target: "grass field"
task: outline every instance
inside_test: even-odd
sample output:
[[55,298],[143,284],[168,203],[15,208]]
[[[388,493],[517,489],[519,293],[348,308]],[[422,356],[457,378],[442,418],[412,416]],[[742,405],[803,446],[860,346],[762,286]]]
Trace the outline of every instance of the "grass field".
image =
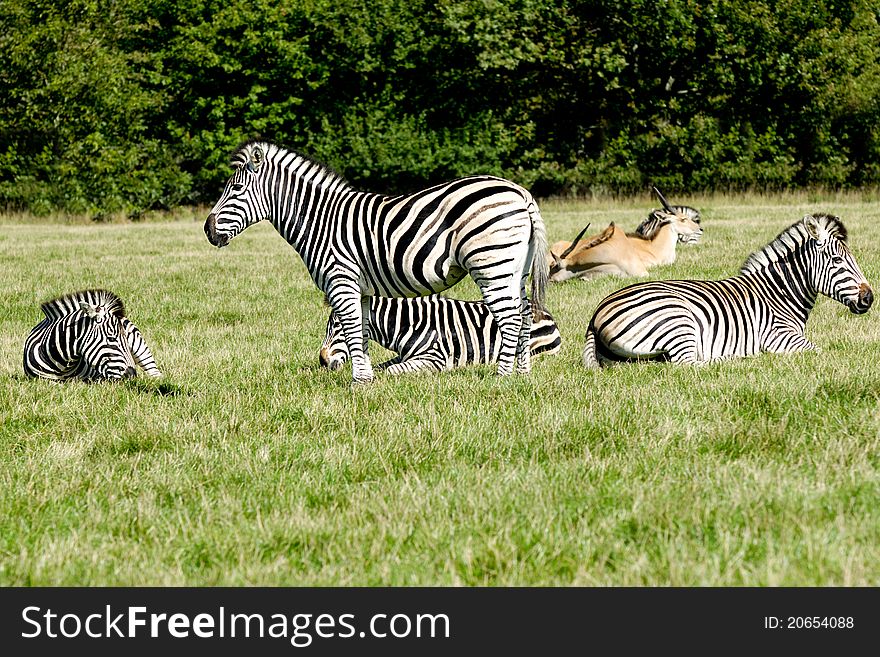
[[[695,368],[646,363],[588,373],[580,364],[584,329],[599,299],[629,281],[615,279],[554,285],[547,300],[564,336],[561,355],[538,360],[531,375],[498,379],[490,366],[397,379],[379,376],[372,385],[352,389],[349,369],[331,374],[316,367],[327,311],[296,253],[265,223],[249,229],[221,252],[209,245],[202,230],[203,215],[180,213],[173,219],[98,225],[57,217],[50,221],[17,216],[0,218],[0,585],[880,585],[880,309],[859,317],[821,297],[806,331],[822,352],[792,356],[764,356]],[[20,362],[23,339],[40,318],[39,302],[68,291],[101,286],[119,293],[166,375],[162,383],[141,379],[123,384],[54,384],[24,379]],[[702,208],[705,237],[698,246],[680,247],[677,263],[652,271],[656,278],[719,278],[736,273],[746,256],[809,211],[838,213],[850,231],[850,243],[869,280],[880,285],[880,199],[860,195],[673,198]],[[571,237],[589,220],[596,231],[612,220],[631,230],[653,205],[647,198],[617,202],[547,202],[542,205],[551,241]],[[451,295],[475,299],[475,287],[467,280]]]

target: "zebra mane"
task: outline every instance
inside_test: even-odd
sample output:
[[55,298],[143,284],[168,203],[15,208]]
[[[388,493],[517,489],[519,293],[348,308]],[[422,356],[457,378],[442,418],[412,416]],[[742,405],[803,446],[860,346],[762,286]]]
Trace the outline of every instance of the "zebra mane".
[[336,182],[345,186],[350,186],[343,176],[327,165],[316,159],[294,150],[269,142],[258,140],[250,140],[240,145],[233,154],[230,160],[231,168],[240,169],[248,164],[250,151],[256,146],[261,148],[266,160],[271,158],[282,159],[287,155],[293,156],[293,161],[298,166],[305,164],[307,168],[316,169],[311,178],[317,182]]
[[[672,220],[673,216],[663,210],[657,209],[653,209],[649,214],[637,227],[632,233],[627,234],[634,237],[640,237],[648,240],[652,239],[658,230],[664,225]],[[675,214],[687,217],[696,223],[700,223],[700,212],[695,208],[688,206],[670,206]]]
[[[784,230],[769,244],[750,255],[742,267],[740,273],[748,273],[760,270],[772,263],[780,261],[808,240],[810,236],[805,227],[802,218]],[[831,236],[836,238],[845,243],[848,237],[847,231],[839,218],[830,214],[820,213],[811,216],[827,229]]]
[[651,211],[647,217],[638,225],[631,235],[633,237],[649,240],[653,237],[661,227],[672,220],[673,216],[661,210],[655,210]]
[[84,302],[97,306],[103,306],[111,313],[119,317],[125,317],[124,303],[115,294],[107,290],[99,289],[91,289],[72,293],[41,303],[41,309],[47,318],[54,319],[67,315],[79,310],[80,304]]

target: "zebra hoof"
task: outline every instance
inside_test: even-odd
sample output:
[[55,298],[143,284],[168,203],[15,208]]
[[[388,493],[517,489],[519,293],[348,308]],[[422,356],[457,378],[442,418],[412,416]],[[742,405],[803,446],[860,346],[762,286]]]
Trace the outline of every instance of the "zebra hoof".
[[355,376],[352,381],[352,386],[357,387],[371,383],[374,379],[372,373],[366,376],[363,375],[359,376]]

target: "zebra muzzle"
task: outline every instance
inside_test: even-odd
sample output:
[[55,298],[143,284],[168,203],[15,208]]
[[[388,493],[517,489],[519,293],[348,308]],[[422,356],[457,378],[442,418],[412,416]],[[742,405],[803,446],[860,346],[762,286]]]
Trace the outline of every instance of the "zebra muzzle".
[[867,312],[872,305],[874,299],[872,290],[866,282],[860,285],[858,297],[856,301],[850,305],[851,312],[857,314],[863,314]]
[[320,366],[328,368],[333,371],[340,369],[345,361],[345,357],[340,357],[336,354],[331,356],[331,351],[326,348],[321,348],[319,355],[319,360]]
[[211,213],[207,219],[204,226],[204,230],[208,240],[211,244],[219,248],[228,244],[230,236],[222,234],[218,234],[216,228],[216,213]]

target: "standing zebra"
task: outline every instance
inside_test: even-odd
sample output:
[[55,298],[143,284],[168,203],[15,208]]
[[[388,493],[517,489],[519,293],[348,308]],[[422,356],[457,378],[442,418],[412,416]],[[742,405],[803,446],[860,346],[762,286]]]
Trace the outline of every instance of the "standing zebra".
[[44,302],[40,307],[45,317],[31,332],[25,342],[23,360],[25,375],[61,381],[77,378],[89,381],[98,380],[116,380],[137,375],[135,364],[140,365],[150,377],[162,376],[139,329],[126,317],[122,301],[114,293],[104,290],[85,290]]
[[[500,347],[497,325],[484,303],[451,299],[438,295],[412,298],[396,298],[372,297],[370,302],[366,336],[390,351],[398,352],[398,356],[375,367],[393,374],[423,370],[442,371],[470,364],[487,364],[497,360]],[[551,314],[538,310],[530,329],[529,351],[532,357],[541,354],[556,354],[561,348],[561,335]],[[348,359],[348,351],[337,316],[332,311],[327,324],[326,335],[320,351],[320,364],[336,370]]]
[[737,276],[717,281],[659,281],[636,284],[612,293],[600,303],[587,328],[583,362],[590,369],[609,362],[642,359],[658,359],[681,363],[695,363],[726,358],[753,355],[761,352],[788,353],[816,348],[804,335],[807,320],[819,292],[836,300],[856,314],[866,313],[874,301],[872,291],[848,247],[846,229],[836,216],[819,214],[808,215],[785,230],[766,246],[750,255]]
[[[523,373],[530,371],[529,342],[532,309],[542,310],[548,273],[543,254],[546,250],[546,232],[540,212],[530,193],[512,182],[489,176],[474,176],[445,183],[411,194],[392,197],[356,191],[335,173],[301,155],[269,143],[251,142],[240,148],[232,157],[234,172],[203,227],[210,243],[220,248],[248,226],[267,219],[301,257],[317,287],[324,292],[339,319],[352,360],[355,383],[372,381],[373,373],[363,338],[370,296],[417,297],[448,289],[470,273],[498,325],[501,338],[497,374],[508,375],[514,368]],[[532,271],[531,304],[526,294],[525,280]]]

